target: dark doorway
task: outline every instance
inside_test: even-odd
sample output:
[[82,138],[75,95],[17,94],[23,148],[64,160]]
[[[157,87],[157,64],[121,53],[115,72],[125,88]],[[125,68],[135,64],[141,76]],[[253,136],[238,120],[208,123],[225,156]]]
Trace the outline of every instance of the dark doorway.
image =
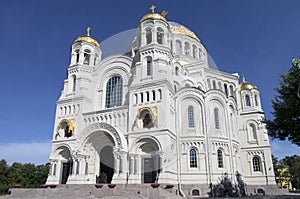
[[114,162],[113,149],[111,146],[107,146],[103,148],[100,153],[100,165],[99,178],[97,179],[98,183],[111,183],[113,177],[114,171]]
[[67,181],[69,176],[70,172],[71,163],[69,162],[65,163],[63,163],[63,168],[62,173],[61,184],[66,184]]
[[144,183],[154,183],[156,179],[157,174],[157,170],[155,168],[155,163],[154,158],[144,158],[144,173],[143,175],[144,179]]

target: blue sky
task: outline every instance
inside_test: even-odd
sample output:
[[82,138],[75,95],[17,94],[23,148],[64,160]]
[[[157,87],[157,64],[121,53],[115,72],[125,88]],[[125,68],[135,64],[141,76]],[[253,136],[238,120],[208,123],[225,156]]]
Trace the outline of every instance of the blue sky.
[[[249,1],[233,0],[191,0],[187,1],[179,0],[175,1],[163,0],[158,1],[138,0],[118,1],[114,0],[106,1],[92,0],[88,1],[76,0],[69,1],[55,0],[48,1],[40,0],[2,0],[0,8],[0,62],[1,70],[0,87],[1,91],[0,104],[0,159],[4,158],[10,163],[15,161],[24,162],[44,163],[48,161],[52,138],[56,101],[60,94],[66,74],[66,70],[70,60],[70,46],[78,36],[85,34],[86,26],[92,26],[91,35],[101,43],[112,36],[121,32],[136,28],[143,15],[150,12],[149,7],[154,3],[157,7],[157,11],[167,10],[169,13],[166,18],[171,21],[179,22],[195,32],[205,46],[220,70],[231,73],[245,74],[246,80],[255,84],[261,92],[262,103],[267,118],[271,118],[272,107],[270,102],[275,93],[274,88],[279,86],[279,74],[286,72],[291,65],[291,59],[300,56],[300,49],[299,40],[300,36],[299,15],[300,0],[253,0]],[[281,158],[287,155],[300,154],[299,148],[287,142],[271,140],[272,150],[275,156]]]

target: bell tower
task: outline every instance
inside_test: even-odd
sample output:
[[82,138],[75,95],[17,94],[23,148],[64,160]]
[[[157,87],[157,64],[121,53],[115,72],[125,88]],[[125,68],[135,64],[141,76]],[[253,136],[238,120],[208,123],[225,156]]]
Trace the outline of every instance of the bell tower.
[[[176,163],[172,162],[170,167],[165,168],[164,161],[169,154],[173,154],[171,150],[175,148],[175,142],[174,138],[175,132],[175,111],[174,92],[172,84],[172,54],[170,46],[170,41],[171,33],[170,26],[165,17],[168,12],[164,11],[160,14],[155,12],[156,7],[152,4],[150,13],[143,16],[138,26],[136,34],[136,52],[133,65],[134,73],[130,87],[130,92],[129,113],[129,125],[130,127],[128,137],[129,145],[133,144],[138,137],[142,136],[150,140],[163,140],[162,147],[157,144],[153,144],[151,155],[148,159],[142,156],[138,156],[138,162],[143,162],[139,167],[144,166],[144,172],[146,169],[147,161],[151,163],[155,174],[154,178],[148,178],[146,173],[141,175],[133,174],[129,176],[129,183],[146,183],[154,181],[158,176],[161,182],[175,182],[177,176],[173,175],[176,171]],[[134,154],[129,154],[130,159],[136,158]],[[176,157],[169,157],[172,159]]]
[[86,35],[80,36],[75,40],[71,48],[71,59],[70,64],[67,70],[68,72],[68,78],[65,82],[65,85],[63,93],[66,95],[71,94],[75,95],[80,93],[81,87],[86,87],[86,79],[90,79],[90,75],[96,65],[100,62],[102,53],[99,43],[93,38],[90,35],[91,28],[89,26],[86,31],[87,31]]
[[137,80],[143,82],[147,82],[163,78],[172,71],[167,69],[170,64],[170,58],[171,54],[169,46],[170,27],[165,17],[167,14],[166,10],[160,14],[155,12],[156,6],[152,5],[150,9],[151,9],[151,13],[145,15],[140,21],[140,23],[137,29],[137,47],[139,48],[140,62],[136,64],[136,75]]

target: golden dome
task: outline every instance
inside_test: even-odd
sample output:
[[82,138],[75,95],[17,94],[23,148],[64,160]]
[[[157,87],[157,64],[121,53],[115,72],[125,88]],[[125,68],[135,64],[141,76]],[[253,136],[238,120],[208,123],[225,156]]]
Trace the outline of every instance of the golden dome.
[[175,22],[169,22],[171,31],[173,32],[171,33],[177,33],[185,35],[190,37],[198,41],[199,42],[200,42],[199,38],[193,33],[195,32],[193,32],[187,28],[183,26],[182,25]]
[[87,35],[81,36],[80,36],[76,39],[74,43],[81,42],[86,42],[94,44],[96,46],[100,47],[99,43],[94,38],[90,37],[90,29],[92,28],[88,27],[87,30]]
[[153,5],[149,8],[152,10],[152,13],[147,14],[143,16],[144,17],[140,20],[140,24],[141,23],[146,20],[151,19],[156,19],[161,20],[167,23],[167,19],[166,21],[165,17],[167,13],[166,11],[163,11],[162,14],[155,13],[154,10],[157,7]]
[[166,22],[168,21],[164,18],[166,17],[164,17],[160,14],[156,13],[151,13],[146,15],[139,21],[142,22],[148,19],[157,19],[161,20],[165,22]]
[[257,89],[257,87],[253,84],[249,82],[247,82],[246,83],[245,78],[243,75],[243,79],[242,84],[241,82],[238,86],[238,91],[247,90]]

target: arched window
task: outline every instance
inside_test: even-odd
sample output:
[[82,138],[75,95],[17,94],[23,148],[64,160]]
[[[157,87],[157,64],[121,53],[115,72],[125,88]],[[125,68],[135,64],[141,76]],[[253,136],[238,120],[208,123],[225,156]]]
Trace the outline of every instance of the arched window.
[[146,43],[149,44],[152,42],[152,32],[151,28],[147,28],[146,31]]
[[211,89],[211,83],[210,79],[207,79],[207,83],[208,89]]
[[218,149],[217,153],[218,163],[218,168],[223,168],[224,167],[223,160],[223,153],[221,149]]
[[245,98],[246,106],[251,106],[250,98],[249,95],[245,95]]
[[176,41],[176,54],[181,54],[182,49],[181,48],[181,41],[177,40]]
[[154,102],[156,100],[155,91],[156,90],[152,90],[152,94],[153,100]]
[[141,103],[143,103],[144,102],[143,93],[140,93]]
[[159,44],[163,44],[164,34],[164,32],[162,28],[158,27],[157,30],[157,43]]
[[253,166],[253,171],[261,171],[260,160],[260,158],[256,156],[255,157],[254,156],[252,160]]
[[227,98],[228,96],[228,89],[227,84],[224,84],[224,91]]
[[258,103],[257,94],[254,95],[255,106],[258,106]]
[[218,108],[215,108],[214,111],[214,115],[215,129],[220,129],[219,113],[219,112]]
[[148,56],[147,59],[147,76],[151,76],[152,74],[152,57]]
[[229,87],[230,91],[230,95],[233,96],[234,96],[233,86],[231,84]]
[[188,55],[189,57],[190,53],[190,44],[187,42],[185,42],[185,55]]
[[72,92],[75,92],[76,88],[76,77],[74,74],[72,77],[72,82],[73,80],[72,85]]
[[177,75],[178,77],[179,73],[179,68],[177,67],[175,67],[175,75]]
[[212,81],[213,89],[216,89],[216,84],[215,80]]
[[106,108],[112,108],[110,107],[120,106],[122,103],[122,80],[120,76],[112,76],[107,83],[106,88]]
[[257,137],[256,128],[254,124],[250,124],[250,131],[252,132],[250,132],[252,135],[253,139],[255,139],[256,141]]
[[201,48],[199,48],[199,59],[202,60],[203,60],[203,53]]
[[146,101],[149,102],[150,100],[150,95],[148,91],[146,93]]
[[199,196],[200,194],[199,190],[197,189],[193,189],[192,191],[192,195],[195,196]]
[[197,157],[196,150],[195,149],[191,149],[189,153],[190,159],[190,168],[196,168],[197,166]]
[[79,61],[79,57],[80,53],[79,55],[80,50],[78,49],[75,50],[76,56],[76,63],[80,62]]
[[136,94],[134,94],[134,100],[135,104],[138,104],[138,95]]
[[190,128],[194,128],[194,110],[193,106],[189,106],[188,109],[188,127]]
[[159,95],[159,99],[162,100],[162,90],[160,89],[158,89]]
[[89,65],[90,61],[90,55],[91,51],[87,49],[84,51],[84,62],[82,63]]
[[95,54],[94,61],[94,67],[97,63],[97,60],[98,56],[99,55]]
[[196,58],[196,49],[197,49],[195,45],[193,45],[193,58]]

